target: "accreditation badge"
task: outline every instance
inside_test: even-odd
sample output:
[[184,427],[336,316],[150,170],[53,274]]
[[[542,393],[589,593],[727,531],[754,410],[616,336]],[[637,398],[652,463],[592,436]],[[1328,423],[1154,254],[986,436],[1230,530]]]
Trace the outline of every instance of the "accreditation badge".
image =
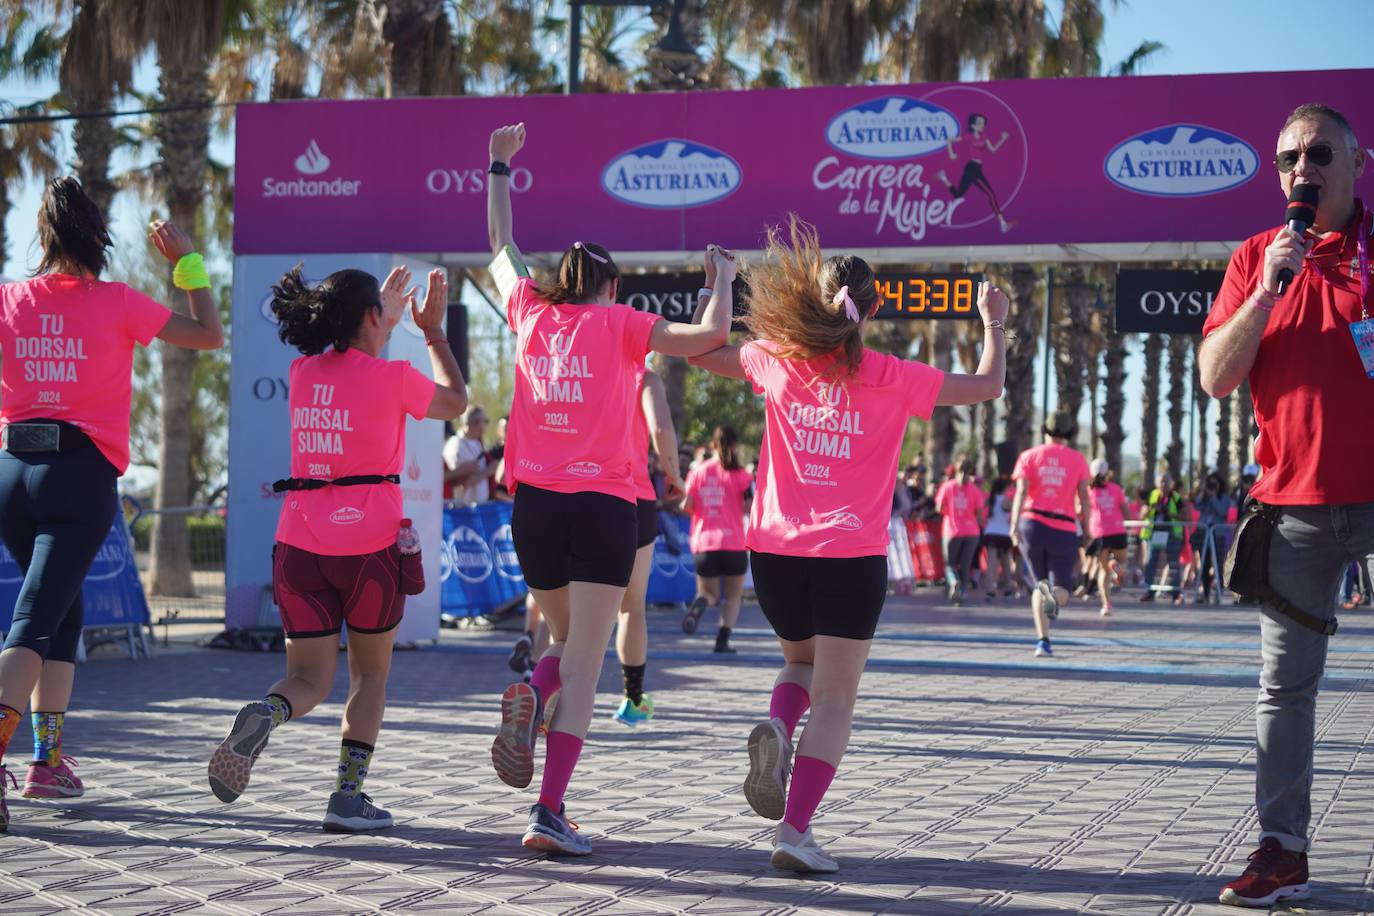
[[1365,319],[1351,324],[1350,327],[1356,349],[1362,362],[1363,368],[1369,378],[1374,379],[1374,319]]

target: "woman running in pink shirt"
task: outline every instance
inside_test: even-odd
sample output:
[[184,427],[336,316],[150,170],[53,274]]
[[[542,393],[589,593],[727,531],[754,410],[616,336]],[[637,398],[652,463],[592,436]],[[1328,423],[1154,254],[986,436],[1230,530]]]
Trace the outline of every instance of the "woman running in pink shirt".
[[[35,748],[22,791],[25,798],[74,798],[85,792],[62,748],[63,726],[72,691],[84,616],[82,589],[87,572],[110,533],[118,508],[116,482],[128,467],[133,350],[159,339],[174,346],[207,351],[223,345],[223,335],[205,267],[190,238],[172,223],[155,221],[149,238],[173,269],[173,283],[186,292],[191,315],[178,314],[122,283],[101,280],[111,242],[102,213],[73,177],[60,177],[47,183],[38,216],[38,240],[43,255],[33,278],[0,285],[0,389],[0,534],[24,575],[0,661],[0,762],[29,703]],[[0,833],[10,824],[5,792],[8,772],[0,766]]]
[[[759,604],[779,638],[785,663],[772,692],[768,719],[754,728],[748,739],[750,766],[744,793],[755,813],[780,823],[771,856],[774,866],[802,872],[833,872],[840,866],[812,838],[811,820],[847,747],[859,683],[886,594],[891,489],[909,416],[929,417],[934,406],[978,403],[999,396],[1004,382],[1006,296],[996,288],[981,284],[977,303],[987,332],[976,375],[946,374],[925,364],[864,349],[865,323],[881,304],[871,267],[857,256],[824,258],[815,229],[793,217],[786,241],[771,227],[764,265],[751,271],[748,323],[753,339],[742,346],[726,346],[691,362],[719,375],[748,380],[765,399],[766,424],[747,540]],[[793,759],[792,733],[809,707],[810,715]]]
[[[596,687],[608,641],[634,568],[638,535],[634,465],[645,460],[627,432],[640,418],[639,376],[649,351],[687,357],[705,354],[727,340],[735,265],[729,253],[713,248],[717,279],[700,325],[676,324],[616,303],[620,273],[605,247],[578,241],[562,254],[554,283],[540,285],[525,277],[517,282],[507,300],[508,321],[518,337],[515,387],[505,455],[514,494],[512,535],[525,578],[549,626],[554,644],[540,659],[529,684],[511,684],[501,699],[502,724],[492,747],[492,763],[503,782],[521,789],[532,781],[534,748],[545,705],[560,695],[548,727],[545,761],[538,800],[531,808],[523,845],[544,852],[587,856],[592,844],[564,815],[563,800],[593,714]],[[508,164],[525,142],[525,127],[520,124],[496,129],[490,139],[491,166],[488,187],[489,238],[494,254],[514,246]]]
[[714,653],[735,654],[729,640],[739,615],[748,565],[744,520],[752,493],[753,477],[740,463],[737,455],[738,439],[732,426],[719,426],[714,430],[712,444],[715,456],[692,469],[687,478],[687,498],[683,509],[691,514],[689,541],[695,564],[698,593],[682,623],[683,631],[689,634],[695,633],[702,612],[722,598],[720,627],[717,633]]
[[[347,655],[350,685],[341,725],[342,738],[335,785],[322,824],[330,832],[357,832],[392,827],[392,817],[362,792],[382,722],[392,648],[407,595],[424,588],[404,568],[419,558],[403,559],[398,533],[415,534],[404,519],[399,474],[404,465],[406,417],[453,420],[467,405],[466,385],[441,327],[448,300],[443,271],[431,271],[423,309],[416,304],[409,268],[396,267],[380,287],[371,273],[343,269],[308,287],[298,266],[274,286],[271,306],[282,340],[304,354],[290,365],[290,476],[275,483],[274,490],[285,493],[273,548],[273,589],[286,635],[286,673],[260,700],[246,704],[208,763],[208,783],[218,799],[232,803],[246,790],[253,765],[275,728],[323,703],[332,690],[343,626],[348,626]],[[379,356],[407,307],[425,336],[436,383],[404,360],[385,360]]]
[[1086,549],[1089,571],[1097,582],[1101,599],[1101,617],[1111,616],[1111,587],[1124,581],[1124,566],[1128,541],[1125,525],[1126,502],[1123,490],[1113,479],[1113,474],[1105,459],[1099,457],[1090,464],[1092,477],[1089,489],[1090,509],[1090,532],[1093,539]]

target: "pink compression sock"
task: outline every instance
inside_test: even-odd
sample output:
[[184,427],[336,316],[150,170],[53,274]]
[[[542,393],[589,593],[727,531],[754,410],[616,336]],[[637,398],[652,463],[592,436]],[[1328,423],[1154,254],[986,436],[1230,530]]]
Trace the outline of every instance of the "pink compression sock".
[[557,731],[549,731],[546,741],[546,754],[538,802],[556,813],[560,811],[565,793],[581,752],[584,740],[569,733]]
[[538,661],[531,677],[530,684],[538,690],[541,696],[546,703],[561,689],[560,668],[560,657],[546,655]]
[[801,833],[805,833],[836,772],[835,767],[818,758],[797,755],[794,762],[785,810],[784,821]]
[[771,696],[769,714],[771,718],[781,719],[786,727],[789,740],[791,740],[798,723],[810,706],[810,698],[808,692],[798,684],[785,682],[775,686]]

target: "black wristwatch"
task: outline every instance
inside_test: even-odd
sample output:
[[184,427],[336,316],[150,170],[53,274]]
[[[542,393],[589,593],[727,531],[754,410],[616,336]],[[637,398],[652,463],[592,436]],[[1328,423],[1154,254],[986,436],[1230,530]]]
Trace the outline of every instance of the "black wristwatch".
[[496,175],[502,175],[509,176],[511,173],[511,168],[507,163],[497,160],[493,160],[488,168],[489,174]]

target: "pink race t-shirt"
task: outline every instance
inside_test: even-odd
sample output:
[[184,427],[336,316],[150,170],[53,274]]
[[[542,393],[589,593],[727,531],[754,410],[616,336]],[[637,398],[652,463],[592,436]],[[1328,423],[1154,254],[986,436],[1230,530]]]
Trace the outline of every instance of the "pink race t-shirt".
[[691,503],[690,551],[696,555],[714,551],[741,551],[745,549],[744,512],[744,500],[753,482],[749,472],[741,468],[726,470],[718,459],[712,458],[690,470],[686,483],[686,491]]
[[646,460],[646,454],[637,454],[631,423],[644,424],[639,405],[637,369],[643,365],[653,327],[662,318],[624,306],[550,305],[539,297],[535,284],[527,278],[518,281],[507,302],[508,320],[518,339],[515,387],[507,435],[506,461],[513,478],[511,491],[522,483],[562,493],[598,492],[635,502],[634,462]]
[[107,460],[123,475],[129,463],[129,435],[133,346],[149,344],[167,323],[172,312],[154,300],[123,284],[49,273],[26,281],[0,285],[0,353],[4,354],[0,376],[0,427],[23,420],[48,419],[70,422],[87,434]]
[[984,494],[975,482],[960,484],[953,478],[941,484],[935,498],[937,509],[941,515],[941,531],[943,540],[958,537],[978,537],[981,532],[976,513],[985,503]]
[[750,550],[783,555],[837,558],[886,555],[892,491],[901,446],[910,416],[930,417],[945,375],[929,365],[867,350],[854,376],[832,375],[828,371],[835,361],[831,355],[810,360],[791,360],[775,357],[770,341],[753,341],[740,348],[740,362],[755,391],[765,395],[765,432],[759,460],[757,488],[746,543]]
[[1124,534],[1126,505],[1124,492],[1120,486],[1113,482],[1109,482],[1100,487],[1089,486],[1090,502],[1090,534],[1096,538]]
[[[1023,451],[1018,458],[1013,471],[1013,480],[1027,480],[1026,494],[1022,506],[1023,517],[1058,530],[1077,532],[1076,494],[1080,482],[1092,480],[1088,463],[1081,453],[1069,447],[1052,442]],[[1051,512],[1068,518],[1057,520],[1042,513]],[[1024,514],[1033,509],[1043,511]]]
[[[291,414],[291,477],[331,480],[348,476],[400,474],[405,458],[405,416],[423,419],[435,394],[436,384],[404,360],[388,361],[351,349],[295,359],[289,370],[289,402]],[[353,556],[376,552],[394,543],[403,514],[403,495],[398,484],[380,483],[286,492],[275,537],[281,542],[325,556]]]
[[634,440],[633,444],[635,457],[632,467],[636,501],[657,501],[657,496],[649,473],[648,456],[650,437],[647,415],[643,413],[643,394],[644,378],[648,368],[641,364],[637,370],[637,410],[631,424]]

